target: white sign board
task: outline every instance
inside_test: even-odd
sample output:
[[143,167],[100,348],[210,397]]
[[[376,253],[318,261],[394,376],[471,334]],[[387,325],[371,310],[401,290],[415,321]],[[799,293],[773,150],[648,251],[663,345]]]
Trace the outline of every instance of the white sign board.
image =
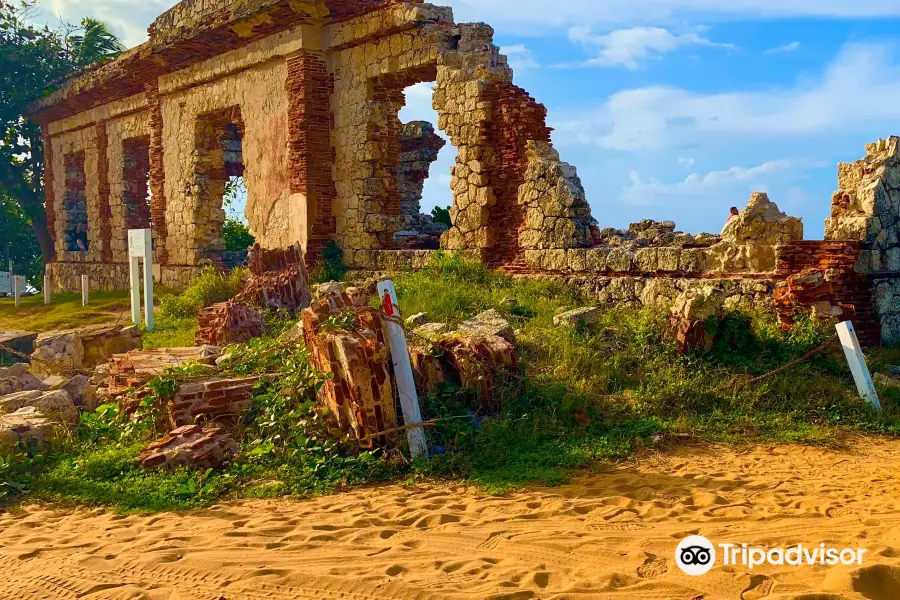
[[10,295],[13,293],[12,278],[10,273],[5,271],[0,271],[0,294],[6,294]]
[[[381,281],[377,286],[382,308],[386,315],[395,318],[387,321],[388,339],[404,421],[407,426],[421,423],[422,419],[408,347],[399,309],[395,288],[391,281]],[[407,431],[407,437],[412,457],[429,457],[426,437],[423,428],[412,428]]]
[[148,254],[147,250],[152,248],[152,235],[150,229],[141,229],[137,230],[129,230],[128,234],[129,250],[129,258],[139,258],[144,259],[150,256],[152,261],[152,252]]
[[141,321],[140,314],[140,264],[143,260],[144,297],[146,328],[150,331],[154,330],[153,311],[153,292],[152,233],[151,229],[128,230],[130,273],[132,319],[134,324],[140,325]]
[[882,408],[876,391],[852,322],[847,321],[836,325],[837,330],[842,346],[861,398],[872,404],[880,411]]

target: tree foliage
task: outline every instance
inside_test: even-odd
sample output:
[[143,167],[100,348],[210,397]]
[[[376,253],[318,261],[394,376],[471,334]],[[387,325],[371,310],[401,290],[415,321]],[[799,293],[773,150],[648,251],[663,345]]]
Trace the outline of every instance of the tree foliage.
[[432,217],[434,223],[441,223],[447,225],[448,227],[452,227],[452,223],[450,215],[449,208],[446,209],[441,207],[435,207],[432,211]]
[[18,4],[0,0],[0,195],[15,200],[32,226],[45,258],[52,257],[53,247],[47,228],[43,202],[44,152],[39,125],[25,118],[28,105],[52,92],[58,81],[93,63],[112,59],[124,49],[121,43],[103,22],[88,18],[83,19],[80,25],[64,24],[55,29],[35,26],[32,21],[36,0],[23,0]]
[[20,275],[25,275],[29,283],[39,287],[43,266],[41,262],[41,251],[33,232],[29,219],[24,215],[19,204],[6,196],[0,195],[0,241],[6,242],[0,248],[0,256],[3,260],[0,264],[0,270],[7,270],[7,258],[11,258],[15,265],[15,272]]

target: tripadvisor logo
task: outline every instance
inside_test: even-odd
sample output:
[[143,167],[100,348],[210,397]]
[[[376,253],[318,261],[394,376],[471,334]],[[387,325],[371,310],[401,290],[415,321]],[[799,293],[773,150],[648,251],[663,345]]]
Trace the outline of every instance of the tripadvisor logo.
[[691,576],[700,576],[709,572],[715,564],[716,554],[715,548],[711,542],[704,537],[695,535],[686,538],[680,542],[676,549],[675,558],[677,564],[682,571]]
[[715,566],[717,554],[716,547],[721,551],[722,564],[727,566],[742,565],[750,569],[763,565],[783,566],[820,565],[825,566],[850,565],[862,565],[863,557],[867,550],[863,548],[839,548],[829,547],[822,543],[816,546],[807,546],[800,544],[785,548],[769,548],[755,547],[748,544],[721,543],[715,546],[705,537],[694,535],[686,538],[679,543],[675,552],[676,563],[683,572],[692,576],[700,576],[706,574]]

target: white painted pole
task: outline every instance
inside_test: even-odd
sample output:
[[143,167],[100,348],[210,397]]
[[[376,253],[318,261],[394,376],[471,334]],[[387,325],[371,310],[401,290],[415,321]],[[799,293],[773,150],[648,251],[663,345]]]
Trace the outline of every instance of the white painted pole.
[[13,275],[13,280],[14,296],[15,306],[18,307],[20,306],[20,299],[21,291],[20,280],[20,276],[16,275]]
[[861,398],[870,403],[881,412],[882,408],[854,328],[852,322],[848,321],[837,324],[836,327],[842,346]]
[[89,281],[87,275],[82,274],[81,278],[82,290],[82,307],[87,306],[89,302]]
[[146,325],[146,329],[152,333],[154,330],[154,316],[153,311],[154,307],[153,294],[153,284],[152,261],[145,257],[143,263],[145,315]]
[[50,305],[51,303],[50,277],[49,273],[45,271],[44,276],[44,289],[43,287],[44,303],[46,305]]
[[139,277],[140,259],[136,257],[130,257],[130,287],[131,309],[132,321],[134,325],[141,325],[140,298],[140,288]]
[[[400,322],[389,320],[387,324],[388,339],[405,425],[414,425],[422,422],[421,412],[418,400],[405,332]],[[381,281],[377,286],[379,296],[382,300],[383,309],[386,314],[394,316],[399,321],[401,317],[396,292],[392,281]],[[428,459],[428,450],[425,434],[422,428],[407,429],[407,437],[412,457],[423,456]]]

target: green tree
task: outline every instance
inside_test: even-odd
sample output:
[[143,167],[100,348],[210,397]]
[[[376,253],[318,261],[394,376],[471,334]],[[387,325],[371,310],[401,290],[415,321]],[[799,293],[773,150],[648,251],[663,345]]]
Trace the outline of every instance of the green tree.
[[29,104],[53,91],[57,82],[94,62],[110,60],[124,50],[122,45],[102,22],[86,18],[77,26],[65,24],[56,29],[36,26],[31,22],[36,0],[22,0],[18,5],[0,0],[0,195],[14,200],[20,205],[21,212],[30,223],[45,259],[49,260],[54,254],[52,239],[48,231],[44,206],[44,153],[40,127],[24,117]]
[[432,217],[434,223],[441,223],[445,224],[449,227],[452,227],[452,223],[450,215],[449,208],[435,207],[432,211]]
[[245,250],[255,243],[255,239],[251,234],[247,225],[238,219],[227,217],[223,229],[223,235],[226,247],[226,251],[235,252]]
[[40,287],[40,283],[43,266],[41,259],[41,251],[29,220],[23,213],[19,204],[6,196],[0,195],[0,239],[4,242],[0,248],[0,256],[3,260],[0,264],[0,270],[6,270],[8,257],[14,261],[16,274],[25,275],[30,284]]

